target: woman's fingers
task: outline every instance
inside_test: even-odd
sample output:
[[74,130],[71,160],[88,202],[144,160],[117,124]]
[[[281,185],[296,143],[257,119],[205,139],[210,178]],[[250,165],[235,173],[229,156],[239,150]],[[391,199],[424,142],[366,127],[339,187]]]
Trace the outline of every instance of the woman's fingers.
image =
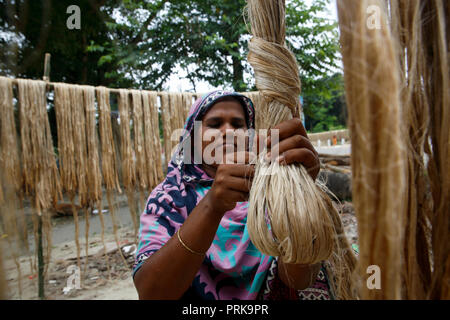
[[241,202],[248,201],[249,195],[249,193],[247,192],[241,192],[233,190],[230,190],[228,194],[228,197],[236,202]]
[[231,176],[226,176],[223,181],[219,181],[218,183],[222,183],[227,189],[240,192],[248,193],[251,187],[252,178],[247,178]]
[[294,118],[289,120],[281,122],[281,123],[269,130],[268,134],[267,143],[267,147],[270,148],[271,146],[272,140],[271,136],[273,135],[272,130],[278,130],[278,136],[279,142],[287,138],[298,134],[308,138],[306,131],[300,119],[298,118]]
[[303,148],[307,149],[316,155],[317,153],[309,140],[303,136],[299,135],[294,135],[287,138],[274,145],[268,153],[267,156],[268,160],[277,158],[280,155],[289,150],[294,149],[299,149]]
[[254,177],[255,169],[253,165],[245,164],[225,164],[219,166],[217,175],[231,176],[238,177],[246,178],[250,178]]
[[285,152],[278,157],[278,162],[282,165],[288,165],[294,163],[301,163],[307,170],[310,174],[313,179],[316,179],[317,175],[320,170],[320,162],[317,155],[311,151],[305,148],[300,149],[292,149]]
[[236,152],[224,154],[223,160],[224,158],[223,164],[249,164],[253,163],[256,159],[256,155],[252,152],[242,151],[238,152]]

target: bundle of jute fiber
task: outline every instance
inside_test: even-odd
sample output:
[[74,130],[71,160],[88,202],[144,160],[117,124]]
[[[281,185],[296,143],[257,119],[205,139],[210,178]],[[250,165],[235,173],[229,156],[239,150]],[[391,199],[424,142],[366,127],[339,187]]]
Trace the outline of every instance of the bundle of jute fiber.
[[429,175],[426,174],[426,165],[424,159],[424,147],[427,143],[430,120],[430,107],[421,79],[428,68],[425,58],[427,48],[422,44],[427,43],[422,27],[422,22],[429,13],[426,6],[422,6],[420,1],[391,1],[389,5],[391,30],[396,42],[400,78],[403,85],[401,96],[404,118],[404,133],[406,146],[408,150],[407,155],[408,163],[407,184],[407,202],[404,247],[403,297],[409,299],[425,299],[431,283],[431,274],[430,255],[432,251],[430,237],[431,218],[433,205],[429,190],[430,186]]
[[136,184],[136,174],[137,168],[134,159],[134,152],[131,137],[130,120],[130,108],[128,91],[120,88],[119,93],[118,105],[120,120],[120,142],[122,166],[122,184],[127,196],[128,203],[133,224],[135,236],[137,235],[138,229],[136,213],[136,204],[134,196]]
[[430,123],[429,135],[431,143],[425,145],[426,151],[430,161],[427,166],[431,184],[430,186],[433,202],[433,212],[431,218],[432,226],[431,243],[433,251],[431,285],[426,296],[431,299],[450,299],[450,176],[450,76],[449,72],[450,20],[450,2],[441,0],[427,1],[424,7],[422,26],[424,36],[425,58],[428,68],[425,69],[422,77],[426,80],[424,86],[429,107]]
[[[86,258],[84,272],[85,274],[86,272],[89,247],[89,215],[92,208],[96,207],[98,212],[101,224],[101,238],[104,249],[104,253],[106,253],[106,245],[104,239],[104,234],[105,228],[104,219],[102,211],[102,177],[100,169],[99,148],[99,142],[96,117],[95,94],[95,89],[91,86],[81,86],[83,90],[83,103],[86,122],[87,155],[88,159],[87,170],[87,174],[88,196],[89,206],[85,206],[84,210],[85,218],[85,246]],[[107,265],[108,271],[109,269],[109,265]]]
[[171,144],[170,155],[172,155],[174,150],[179,142],[179,138],[181,134],[181,130],[183,129],[185,119],[184,116],[184,110],[185,110],[182,99],[182,93],[178,92],[169,94],[170,100],[170,108],[171,130]]
[[36,213],[32,215],[35,237],[36,248],[38,245],[38,226],[42,222],[42,230],[44,234],[42,246],[47,253],[44,257],[45,263],[44,277],[46,275],[51,252],[51,216],[49,210],[55,202],[62,198],[61,192],[60,179],[57,168],[49,122],[47,114],[46,97],[46,83],[42,81],[38,81],[21,79],[17,79],[18,87],[18,95],[20,126],[21,152],[22,157],[21,162],[26,195],[31,197],[31,204]]
[[[22,232],[19,232],[17,217],[18,218],[19,197],[22,187],[21,181],[22,181],[17,141],[17,137],[14,116],[12,80],[0,76],[0,113],[2,116],[0,119],[0,223],[1,221],[0,229],[2,233],[6,235],[6,241],[8,244],[8,250],[11,254],[17,269],[18,275],[18,284],[19,296],[22,295],[21,271],[20,264],[18,260],[18,254],[20,251],[20,244]],[[3,274],[1,274],[0,283],[3,279]]]
[[161,109],[161,117],[163,129],[164,154],[165,156],[164,171],[165,171],[170,160],[171,156],[172,144],[170,139],[171,137],[171,124],[170,120],[171,114],[170,110],[169,95],[165,92],[160,93]]
[[142,94],[143,104],[144,132],[145,157],[147,165],[147,170],[149,189],[151,190],[157,186],[162,181],[163,177],[161,154],[162,151],[160,138],[157,101],[157,93],[155,92],[144,91]]
[[178,121],[177,125],[177,129],[183,129],[186,118],[186,113],[185,115],[186,107],[186,103],[185,93],[179,92],[181,93],[177,93],[178,99],[178,108],[177,113],[178,111],[177,119]]
[[[300,165],[281,166],[275,161],[268,165],[264,160],[267,150],[263,150],[258,158],[255,168],[255,175],[250,193],[248,219],[248,229],[252,241],[259,250],[266,254],[280,257],[287,263],[313,264],[329,259],[335,269],[336,283],[332,283],[337,298],[353,298],[350,277],[355,259],[345,237],[338,213],[323,191],[314,182],[304,167]],[[262,115],[270,128],[299,114],[300,79],[296,59],[285,45],[285,1],[248,0],[248,12],[253,36],[249,44],[248,60],[254,69],[256,85],[267,105]]]
[[[2,115],[0,119],[0,144],[1,148],[0,153],[0,167],[4,172],[7,177],[6,178],[8,182],[12,183],[16,192],[21,192],[22,188],[22,175],[19,157],[19,153],[17,141],[17,134],[14,113],[12,80],[4,77],[0,77],[0,114]],[[6,199],[0,197],[0,203]]]
[[148,193],[149,186],[148,173],[150,169],[151,161],[149,164],[146,160],[146,152],[145,137],[144,121],[143,114],[144,116],[142,91],[136,90],[132,90],[133,119],[134,139],[134,146],[136,162],[136,180],[139,191],[139,210],[137,210],[135,216],[137,217],[145,205],[145,197],[144,193]]
[[[8,203],[15,209],[7,211],[6,207],[2,209],[0,213],[5,226],[5,232],[10,235],[9,240],[14,237],[17,243],[20,241],[27,245],[27,233],[24,213],[22,209],[20,214],[16,214],[20,205],[22,197],[22,172],[20,162],[16,127],[14,114],[12,81],[4,77],[0,77],[0,114],[2,115],[0,119],[0,170],[3,174],[2,181],[0,185],[0,207]],[[19,232],[18,225],[22,225],[22,232]],[[15,250],[13,253],[19,251]]]
[[[395,42],[388,25],[384,1],[372,0],[357,1],[345,0],[338,2],[339,17],[347,103],[349,115],[349,126],[352,148],[351,162],[352,170],[353,202],[357,216],[360,254],[357,270],[360,275],[366,277],[368,267],[372,265],[378,266],[381,271],[380,278],[381,290],[372,290],[364,284],[358,288],[363,299],[402,299],[403,244],[406,219],[406,195],[407,152],[402,134],[401,86]],[[366,10],[372,5],[380,10],[380,28],[368,28]]]
[[145,190],[148,188],[148,184],[147,165],[145,159],[144,131],[144,126],[142,98],[142,92],[138,90],[131,90],[132,100],[133,119],[134,139],[134,149],[136,161],[135,163],[136,169],[136,180],[139,190]]
[[[387,1],[366,1],[357,2],[345,1],[338,3],[347,97],[351,127],[353,183],[359,183],[353,198],[358,219],[361,253],[358,271],[363,275],[367,265],[378,265],[381,271],[381,290],[369,290],[361,288],[362,298],[448,299],[450,270],[449,247],[449,224],[450,182],[449,169],[450,105],[448,50],[450,5],[443,1]],[[368,27],[366,13],[369,6],[377,8],[381,14],[379,27]]]
[[[116,160],[116,149],[113,137],[111,116],[110,95],[109,90],[105,87],[96,87],[99,115],[99,127],[101,146],[101,166],[103,181],[106,191],[108,206],[113,227],[113,233],[117,247],[120,249],[118,233],[118,226],[115,214],[115,205],[113,201],[113,192],[116,191],[120,193],[122,192],[118,179],[118,170],[119,166]],[[119,251],[123,262],[126,267],[129,267],[121,249]]]
[[130,111],[128,91],[124,89],[120,89],[119,92],[118,107],[120,119],[120,140],[122,167],[122,184],[125,189],[134,188],[136,181],[136,172],[134,163],[133,148],[131,137],[130,121]]
[[186,120],[189,113],[190,107],[192,106],[193,102],[193,94],[191,93],[190,93],[187,92],[183,93],[183,105],[184,107],[183,118],[181,119]]
[[7,298],[6,295],[7,288],[6,284],[4,271],[3,268],[3,261],[4,261],[2,253],[2,248],[0,243],[0,300],[4,300]]
[[79,222],[78,211],[75,206],[75,196],[78,195],[79,203],[80,207],[85,207],[89,204],[88,181],[88,164],[89,162],[87,150],[86,121],[83,93],[83,89],[79,86],[60,83],[54,83],[54,90],[55,112],[57,123],[60,172],[63,190],[68,194],[72,207],[72,213],[74,218],[75,230],[75,242],[77,250],[77,264],[81,268],[80,254],[79,231]]
[[405,269],[403,287],[404,297],[410,299],[450,299],[450,293],[449,218],[450,202],[449,165],[450,107],[448,46],[449,42],[450,6],[446,1],[435,0],[424,3],[419,1],[389,1],[390,23],[396,36],[398,58],[400,62],[400,74],[405,87],[402,91],[402,99],[408,151],[408,187],[407,216],[405,228],[404,263]]
[[96,88],[99,117],[99,127],[101,147],[101,168],[103,177],[103,181],[106,189],[111,191],[114,190],[121,192],[120,185],[118,179],[116,157],[115,147],[112,130],[111,120],[110,93],[108,89],[100,86]]

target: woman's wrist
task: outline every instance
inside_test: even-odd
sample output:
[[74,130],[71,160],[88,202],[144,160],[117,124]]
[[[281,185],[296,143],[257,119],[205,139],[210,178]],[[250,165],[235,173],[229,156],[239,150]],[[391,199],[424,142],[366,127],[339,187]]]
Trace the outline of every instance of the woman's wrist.
[[210,215],[219,216],[221,219],[227,210],[221,204],[220,202],[212,198],[209,193],[201,200],[201,201],[205,207],[205,209]]

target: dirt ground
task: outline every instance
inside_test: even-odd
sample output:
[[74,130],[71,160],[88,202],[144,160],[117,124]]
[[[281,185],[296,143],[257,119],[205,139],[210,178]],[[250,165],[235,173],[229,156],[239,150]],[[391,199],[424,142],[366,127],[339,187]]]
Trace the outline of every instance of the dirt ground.
[[[107,255],[104,255],[104,247],[99,232],[93,231],[89,239],[89,254],[86,263],[85,243],[80,236],[81,256],[80,263],[81,269],[78,269],[77,257],[75,241],[60,241],[53,244],[50,264],[47,271],[45,286],[45,295],[48,300],[68,299],[73,300],[136,300],[138,296],[131,277],[131,267],[133,263],[136,246],[134,240],[134,230],[130,221],[122,223],[119,232],[119,250],[112,232],[107,232],[105,240]],[[20,266],[20,289],[19,285],[19,276],[16,265],[13,259],[6,260],[3,265],[5,270],[8,289],[7,294],[7,299],[39,299],[36,268],[33,268],[34,258],[24,255],[17,259]],[[339,207],[341,208],[341,216],[348,239],[353,245],[357,240],[357,230],[355,217],[352,204],[344,201]],[[53,226],[62,232],[58,237],[62,240],[74,234],[67,235],[69,222]],[[77,270],[81,277],[78,287],[76,279]],[[3,248],[7,242],[3,240]],[[54,231],[58,235],[58,230]]]

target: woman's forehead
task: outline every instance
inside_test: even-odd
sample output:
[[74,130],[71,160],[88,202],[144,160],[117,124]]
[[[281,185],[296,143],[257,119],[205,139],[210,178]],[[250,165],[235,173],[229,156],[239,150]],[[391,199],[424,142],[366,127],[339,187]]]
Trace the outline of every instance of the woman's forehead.
[[216,103],[207,111],[203,117],[203,119],[214,117],[222,117],[229,116],[245,118],[245,113],[244,108],[240,102],[234,99],[232,100],[220,101]]

